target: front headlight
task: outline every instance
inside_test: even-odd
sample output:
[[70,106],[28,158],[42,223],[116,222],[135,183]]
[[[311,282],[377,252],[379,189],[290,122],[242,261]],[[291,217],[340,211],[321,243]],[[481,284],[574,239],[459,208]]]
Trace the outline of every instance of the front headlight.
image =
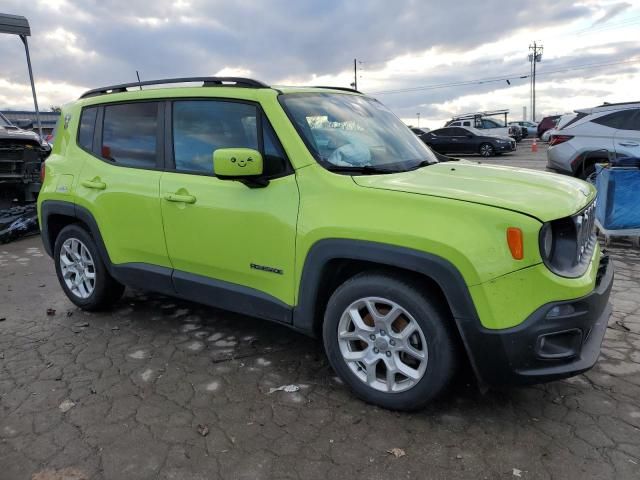
[[572,216],[559,219],[544,224],[540,230],[539,237],[539,246],[542,259],[548,269],[560,276],[568,278],[575,278],[584,274],[588,267],[596,244],[595,225],[595,201],[581,212]]
[[553,239],[553,230],[550,223],[545,223],[542,228],[540,232],[540,244],[541,254],[544,259],[552,259]]

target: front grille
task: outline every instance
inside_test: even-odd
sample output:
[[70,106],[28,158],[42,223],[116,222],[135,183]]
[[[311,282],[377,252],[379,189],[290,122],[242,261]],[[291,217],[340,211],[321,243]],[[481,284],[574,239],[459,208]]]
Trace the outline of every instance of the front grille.
[[596,201],[593,201],[590,205],[572,217],[576,230],[576,263],[581,264],[590,260],[596,240],[595,216],[596,210]]

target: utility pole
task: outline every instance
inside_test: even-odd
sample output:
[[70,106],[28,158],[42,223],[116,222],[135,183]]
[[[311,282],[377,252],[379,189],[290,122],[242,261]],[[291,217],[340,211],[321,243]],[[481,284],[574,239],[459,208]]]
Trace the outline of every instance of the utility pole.
[[531,64],[531,107],[532,121],[535,122],[536,116],[536,64],[540,62],[542,58],[543,46],[535,41],[529,47],[530,52],[528,57]]
[[356,90],[358,89],[357,84],[357,60],[358,59],[354,58],[354,82],[350,85]]

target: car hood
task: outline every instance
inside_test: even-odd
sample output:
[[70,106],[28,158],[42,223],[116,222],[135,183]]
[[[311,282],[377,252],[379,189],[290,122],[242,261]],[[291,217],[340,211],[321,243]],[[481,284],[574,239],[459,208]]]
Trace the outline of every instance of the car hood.
[[359,186],[453,199],[491,206],[520,212],[538,219],[544,222],[572,215],[582,209],[595,198],[596,192],[593,186],[580,180],[556,174],[512,167],[479,164],[463,161],[453,161],[440,163],[407,172],[380,175],[354,176],[353,180]]
[[13,127],[0,127],[0,140],[6,139],[15,140],[31,140],[40,143],[39,135],[34,132],[28,131]]

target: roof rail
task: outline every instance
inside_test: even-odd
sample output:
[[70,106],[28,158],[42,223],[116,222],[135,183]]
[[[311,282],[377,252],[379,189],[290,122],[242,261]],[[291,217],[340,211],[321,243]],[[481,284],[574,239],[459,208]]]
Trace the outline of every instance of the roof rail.
[[628,105],[635,105],[639,103],[640,103],[640,101],[630,101],[626,102],[622,102],[614,103],[605,102],[602,104],[595,107],[594,108],[608,107],[612,107]]
[[358,90],[351,88],[347,87],[331,86],[313,86],[309,88],[320,88],[336,90],[343,91],[352,92],[362,94],[362,92]]
[[452,117],[452,120],[458,120],[470,118],[489,116],[508,114],[510,110],[506,109],[500,109],[502,110],[489,111],[485,111],[470,113],[456,115]]
[[269,86],[259,81],[247,78],[237,77],[186,77],[184,78],[175,78],[134,82],[103,87],[90,90],[82,94],[79,98],[85,98],[112,93],[117,93],[126,92],[128,88],[156,85],[169,84],[203,82],[202,87],[229,86],[248,88],[270,88]]

